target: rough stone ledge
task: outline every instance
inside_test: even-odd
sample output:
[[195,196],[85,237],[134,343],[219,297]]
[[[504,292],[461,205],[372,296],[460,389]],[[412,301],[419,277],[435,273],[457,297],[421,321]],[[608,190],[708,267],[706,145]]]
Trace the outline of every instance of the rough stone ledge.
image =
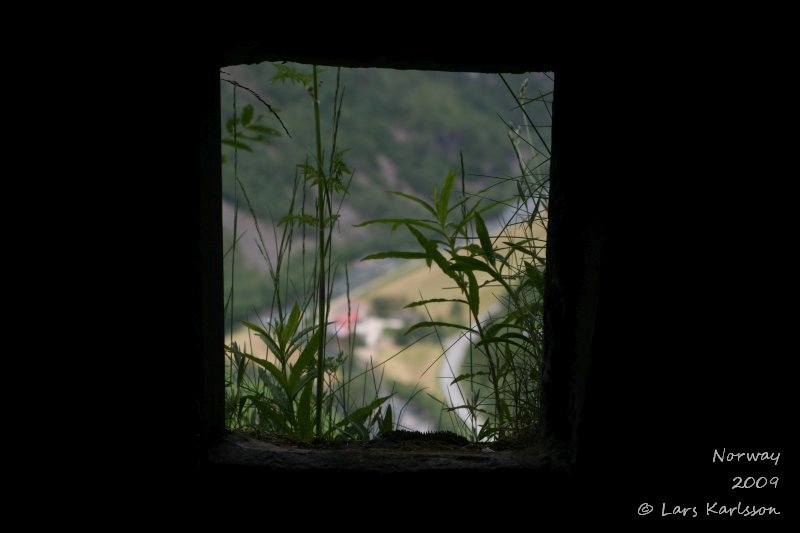
[[547,453],[528,451],[491,451],[490,447],[452,447],[456,449],[389,449],[370,443],[335,449],[302,448],[285,443],[266,442],[241,433],[230,433],[209,450],[207,466],[226,466],[256,467],[274,471],[400,473],[406,472],[489,471],[493,472],[512,471],[516,472],[533,471],[556,473],[565,473],[564,467],[550,457]]

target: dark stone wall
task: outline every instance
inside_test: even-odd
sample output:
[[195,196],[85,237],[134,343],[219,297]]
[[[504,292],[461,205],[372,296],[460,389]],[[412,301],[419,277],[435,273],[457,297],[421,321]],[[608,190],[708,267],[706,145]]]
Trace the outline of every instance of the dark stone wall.
[[[679,67],[663,62],[612,72],[583,71],[580,85],[580,125],[592,134],[577,141],[581,151],[572,170],[601,178],[604,184],[596,197],[605,203],[608,223],[600,268],[600,286],[588,364],[577,357],[573,373],[576,384],[585,379],[584,402],[576,423],[578,469],[592,492],[594,502],[622,513],[645,501],[702,506],[709,501],[779,504],[782,492],[731,491],[733,475],[778,475],[783,467],[712,464],[713,450],[787,450],[788,352],[795,343],[791,325],[797,290],[791,270],[792,197],[783,180],[793,156],[780,126],[791,114],[786,82],[765,75],[741,84],[744,73],[733,64],[697,64],[689,59]],[[586,288],[592,286],[594,264],[573,267],[586,272]],[[759,99],[750,99],[751,87],[758,87]],[[563,164],[560,179],[572,178]],[[579,306],[581,296],[564,298]],[[619,490],[607,493],[610,481]],[[590,342],[579,334],[574,342]],[[553,359],[569,352],[551,352]],[[591,221],[582,231],[592,232]]]
[[572,69],[556,73],[549,215],[545,302],[545,354],[542,389],[542,424],[546,435],[560,442],[574,453],[578,428],[585,398],[585,387],[594,348],[594,337],[601,283],[601,273],[609,215],[614,205],[613,187],[609,185],[608,167],[604,163],[603,145],[596,140],[607,135],[607,126],[602,119],[603,109],[597,106],[588,87],[597,83],[597,79]]
[[199,157],[198,180],[192,184],[195,188],[193,192],[194,204],[189,212],[193,214],[195,223],[191,227],[194,231],[193,263],[190,271],[195,283],[192,293],[195,309],[194,350],[191,360],[196,379],[195,426],[199,434],[212,439],[224,432],[224,381],[219,378],[224,373],[223,274],[222,256],[221,169],[220,141],[221,129],[219,83],[219,68],[212,60],[198,66],[200,70],[195,90],[199,107]]
[[[791,422],[788,411],[791,382],[788,361],[794,357],[796,284],[794,250],[793,146],[784,126],[797,124],[791,86],[766,54],[732,61],[696,59],[689,53],[679,62],[653,57],[650,61],[558,62],[546,49],[541,56],[498,62],[500,70],[556,67],[554,154],[547,279],[546,350],[543,421],[547,432],[573,454],[576,478],[572,493],[578,508],[604,518],[636,519],[636,508],[641,502],[701,505],[711,497],[735,504],[739,499],[779,505],[781,492],[737,493],[730,490],[732,475],[750,472],[774,475],[784,468],[715,465],[710,461],[715,447],[741,451],[774,450],[788,455],[786,432]],[[212,326],[221,294],[207,294],[218,274],[206,262],[218,259],[205,248],[219,238],[198,225],[200,249],[193,266],[201,263],[202,294],[198,307],[198,344],[203,354],[216,354],[222,337]],[[470,58],[431,54],[426,58],[368,52],[352,54],[329,51],[319,62],[470,69]],[[199,426],[205,431],[218,431],[219,389],[206,378],[217,370],[205,358],[196,403],[206,410]],[[219,57],[244,62],[274,57],[259,44],[226,48]],[[212,157],[202,156],[200,194],[210,202],[218,192]],[[491,70],[491,62],[475,60],[475,70]],[[743,70],[743,64],[764,64],[763,71]],[[287,51],[286,59],[305,59],[304,54]],[[501,500],[499,490],[486,498]],[[203,211],[203,221],[217,216]]]

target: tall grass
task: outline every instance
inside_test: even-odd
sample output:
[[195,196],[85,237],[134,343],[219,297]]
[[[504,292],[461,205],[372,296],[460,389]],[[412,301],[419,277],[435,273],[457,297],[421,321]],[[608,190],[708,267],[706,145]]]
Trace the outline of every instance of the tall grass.
[[[315,153],[312,162],[298,165],[291,202],[285,215],[273,223],[274,254],[270,254],[249,197],[238,176],[237,163],[239,150],[252,150],[251,146],[240,139],[239,129],[250,125],[253,119],[252,106],[239,116],[235,105],[238,83],[234,85],[234,118],[227,123],[231,137],[228,143],[234,150],[234,177],[237,193],[235,201],[234,233],[237,227],[239,191],[256,224],[257,243],[274,289],[268,316],[257,315],[253,321],[242,321],[248,332],[248,341],[243,347],[233,340],[233,323],[226,351],[228,358],[228,379],[226,383],[226,421],[229,429],[254,429],[291,434],[304,439],[339,436],[363,438],[392,428],[392,412],[389,406],[383,407],[391,395],[378,396],[382,385],[374,379],[374,394],[368,398],[365,391],[358,406],[348,392],[348,384],[357,379],[352,362],[356,324],[348,324],[350,342],[347,349],[332,353],[334,335],[329,334],[330,305],[337,268],[333,258],[333,237],[343,200],[353,175],[343,160],[344,151],[337,149],[338,126],[342,115],[343,93],[337,71],[332,125],[332,136],[327,153],[322,141],[318,70],[315,65],[309,75],[281,64],[273,80],[297,83],[311,96],[315,123]],[[229,261],[233,280],[238,236],[235,232]],[[264,352],[256,353],[253,335],[264,344]],[[288,272],[303,272],[301,285],[296,283],[297,277]],[[313,195],[314,209],[308,210],[307,201]],[[232,309],[232,289],[227,310]],[[258,143],[263,138],[247,138]],[[365,380],[370,372],[362,372]],[[300,245],[299,256],[294,248]]]
[[[386,251],[368,255],[364,260],[386,259],[425,260],[429,267],[435,266],[453,282],[461,297],[453,298],[422,299],[409,303],[406,307],[424,307],[430,318],[429,306],[458,304],[467,307],[469,320],[464,324],[428,320],[419,322],[408,329],[407,334],[419,328],[433,329],[440,342],[443,358],[452,346],[445,346],[438,329],[453,329],[470,342],[467,371],[458,368],[450,385],[457,385],[460,399],[445,406],[446,411],[464,411],[462,430],[477,441],[514,436],[534,430],[539,416],[539,385],[541,380],[543,271],[546,261],[545,241],[546,237],[550,150],[543,127],[532,120],[528,107],[541,104],[550,117],[547,94],[527,97],[527,80],[517,95],[500,75],[521,114],[521,123],[508,122],[509,134],[520,172],[511,179],[516,183],[517,195],[507,200],[491,200],[491,187],[471,194],[466,191],[463,155],[461,169],[461,196],[456,193],[456,173],[449,173],[428,199],[400,192],[393,194],[424,209],[428,216],[421,218],[388,218],[369,220],[360,225],[383,224],[396,228],[403,227],[415,238],[420,248],[414,251]],[[482,215],[499,203],[510,208],[513,214],[503,226],[491,233]],[[490,301],[482,300],[482,289],[491,286],[501,288],[502,296]],[[496,178],[499,183],[510,178]]]
[[[233,119],[227,123],[229,137],[224,140],[234,151],[235,208],[233,241],[229,253],[232,282],[234,275],[236,248],[241,236],[236,233],[240,197],[256,223],[257,242],[273,289],[269,311],[242,323],[247,330],[246,343],[233,341],[233,289],[228,298],[231,334],[226,350],[229,375],[226,385],[226,418],[229,429],[253,429],[291,434],[304,439],[327,437],[368,438],[396,427],[403,411],[393,412],[383,374],[387,360],[359,369],[354,360],[358,310],[351,309],[348,271],[344,267],[347,301],[347,341],[331,328],[330,314],[334,283],[340,272],[333,255],[335,230],[353,175],[343,159],[346,151],[337,146],[344,96],[337,70],[329,142],[323,143],[319,72],[315,65],[308,73],[280,64],[272,81],[294,83],[311,97],[314,125],[313,149],[304,163],[298,164],[288,211],[272,224],[272,247],[268,247],[253,206],[238,175],[238,150],[252,151],[252,144],[266,140],[258,135],[280,135],[279,130],[260,125],[269,115],[256,116],[249,105],[239,115],[235,91],[242,86],[234,84]],[[410,326],[406,334],[421,330],[438,339],[444,364],[449,365],[448,352],[454,344],[443,337],[444,330],[454,330],[468,342],[465,363],[454,369],[449,385],[457,390],[443,405],[442,415],[475,442],[522,435],[534,430],[539,417],[542,350],[542,302],[550,154],[548,125],[534,122],[533,106],[550,116],[549,93],[528,97],[527,82],[516,93],[500,75],[515,104],[518,121],[504,120],[519,170],[517,176],[493,177],[491,187],[469,192],[462,154],[460,173],[450,172],[428,199],[399,191],[393,195],[425,211],[422,217],[373,219],[358,226],[382,224],[406,230],[417,244],[416,250],[392,250],[370,254],[365,260],[389,259],[422,260],[447,275],[458,294],[452,298],[418,299],[405,307],[423,309],[428,318]],[[438,305],[463,306],[469,319],[464,323],[434,321],[431,308]],[[500,205],[512,214],[503,225],[488,225],[483,215]],[[508,198],[493,199],[496,184],[514,183],[516,194]],[[269,114],[276,111],[259,96]],[[254,337],[264,345],[257,352]],[[409,400],[421,391],[415,387]]]

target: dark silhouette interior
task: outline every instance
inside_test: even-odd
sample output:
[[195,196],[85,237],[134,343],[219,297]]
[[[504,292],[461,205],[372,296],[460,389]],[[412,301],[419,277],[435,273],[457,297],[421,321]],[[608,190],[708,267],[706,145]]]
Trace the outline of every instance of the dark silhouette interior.
[[[789,360],[795,356],[793,230],[794,202],[784,189],[793,150],[780,125],[791,97],[775,74],[746,74],[737,65],[701,61],[688,53],[681,64],[654,57],[648,62],[563,61],[546,48],[525,57],[459,53],[399,53],[374,49],[354,52],[332,49],[312,54],[255,41],[210,47],[199,70],[201,132],[192,263],[195,308],[191,366],[195,373],[194,445],[200,479],[209,486],[250,479],[248,468],[207,464],[204,453],[223,434],[223,347],[219,132],[219,67],[230,64],[285,60],[331,65],[499,72],[555,70],[553,154],[546,290],[546,348],[543,429],[556,448],[564,450],[568,468],[562,472],[523,470],[351,474],[354,479],[398,495],[402,484],[476,483],[499,488],[481,496],[488,503],[524,505],[527,515],[559,513],[567,519],[579,513],[602,519],[663,520],[668,518],[636,516],[639,503],[704,506],[706,501],[771,505],[789,513],[783,490],[730,490],[733,475],[783,475],[785,465],[712,464],[713,449],[782,451],[787,463],[793,460],[787,447]],[[298,487],[321,473],[271,473],[267,467],[259,474]]]

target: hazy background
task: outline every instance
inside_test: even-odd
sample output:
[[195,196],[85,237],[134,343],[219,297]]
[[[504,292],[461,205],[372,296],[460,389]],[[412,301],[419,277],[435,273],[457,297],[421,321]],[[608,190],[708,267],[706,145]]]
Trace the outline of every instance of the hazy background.
[[[341,85],[344,89],[344,106],[339,128],[338,147],[350,149],[343,159],[354,172],[334,241],[334,253],[349,270],[351,311],[357,311],[359,321],[356,360],[363,365],[387,360],[413,340],[401,334],[425,311],[401,309],[409,301],[448,295],[449,280],[420,261],[400,263],[390,260],[358,262],[366,254],[386,250],[416,250],[416,242],[409,239],[405,231],[390,232],[386,225],[356,228],[352,225],[374,218],[422,215],[413,204],[388,193],[394,189],[427,198],[450,170],[460,172],[460,155],[463,151],[467,193],[475,193],[492,186],[487,194],[498,201],[515,195],[516,187],[504,180],[519,174],[519,167],[509,137],[508,122],[518,125],[523,118],[506,86],[497,75],[369,69],[341,69]],[[255,91],[276,110],[292,136],[269,137],[270,144],[250,143],[254,152],[237,151],[237,174],[250,199],[271,254],[274,222],[287,212],[298,164],[314,158],[314,122],[311,96],[299,85],[270,81],[277,68],[268,63],[259,65],[226,67],[222,75]],[[251,344],[235,326],[242,319],[251,319],[269,307],[272,291],[266,264],[256,243],[255,223],[234,186],[234,149],[223,145],[223,215],[226,251],[232,244],[235,195],[239,198],[238,231],[233,305],[234,331],[230,331],[230,317],[226,322],[229,338],[240,338],[240,343]],[[444,401],[448,391],[441,383],[457,373],[440,354],[448,343],[432,337],[413,346],[386,364],[383,388],[395,391],[400,406],[416,387],[426,388],[406,411],[402,423],[414,429],[448,428],[448,421],[429,394]],[[322,74],[321,102],[324,143],[330,140],[336,70],[328,67]],[[515,93],[527,78],[529,98],[552,90],[552,81],[545,74],[505,75]],[[236,90],[236,107],[239,115],[247,104],[253,105],[256,114],[266,114],[260,123],[283,133],[283,128],[256,98],[243,89]],[[233,86],[222,82],[222,127],[234,115]],[[456,305],[438,310],[441,319],[464,320],[467,315]],[[331,320],[346,318],[346,299],[342,296],[332,304]],[[538,124],[550,125],[544,105],[529,109]],[[231,287],[230,254],[225,261],[226,296]],[[487,214],[487,221],[500,218],[504,212],[502,206]],[[333,295],[345,293],[343,275]],[[310,73],[310,66],[294,65],[299,70]],[[313,207],[313,192],[305,201]],[[255,341],[252,351],[264,350]]]

